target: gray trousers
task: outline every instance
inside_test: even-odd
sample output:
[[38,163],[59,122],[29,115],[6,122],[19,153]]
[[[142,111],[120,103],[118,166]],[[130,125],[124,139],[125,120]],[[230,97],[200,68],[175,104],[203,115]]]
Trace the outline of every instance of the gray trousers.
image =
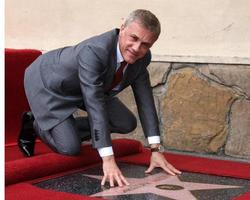
[[[52,150],[58,153],[66,155],[75,155],[79,153],[82,139],[87,136],[90,136],[90,128],[89,123],[87,117],[81,117],[75,118],[71,116],[50,130],[46,131],[41,130],[35,120],[34,123],[34,128],[37,134],[43,142],[47,144]],[[133,114],[118,98],[115,97],[107,102],[107,107],[110,127],[111,133],[128,133],[132,131],[136,128],[137,124],[136,118]]]

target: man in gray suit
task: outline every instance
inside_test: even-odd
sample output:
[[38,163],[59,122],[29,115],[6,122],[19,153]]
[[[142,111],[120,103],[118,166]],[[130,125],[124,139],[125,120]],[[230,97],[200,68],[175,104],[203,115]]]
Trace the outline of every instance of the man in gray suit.
[[[150,48],[158,38],[160,31],[160,24],[157,18],[149,11],[140,9],[132,12],[122,25],[120,29],[115,29],[100,35],[93,37],[74,46],[62,48],[48,52],[40,56],[26,69],[24,83],[26,95],[30,105],[32,113],[28,122],[32,121],[36,133],[41,139],[44,142],[56,152],[67,155],[75,155],[80,151],[81,137],[82,133],[88,132],[92,139],[93,147],[97,149],[103,160],[103,168],[104,176],[101,183],[103,186],[106,181],[109,181],[112,187],[116,183],[120,186],[129,184],[116,164],[113,153],[110,133],[114,132],[119,133],[127,133],[136,128],[136,119],[132,113],[115,95],[128,86],[132,87],[144,133],[151,147],[152,154],[150,166],[146,172],[150,172],[156,167],[161,167],[168,173],[173,175],[181,173],[166,161],[161,151],[159,125],[153,98],[148,72],[146,68],[149,64],[151,60]],[[21,131],[19,139],[19,145],[21,149],[28,157],[34,153],[29,153],[25,139],[25,132]],[[88,117],[74,118],[73,113],[79,108],[87,111]]]

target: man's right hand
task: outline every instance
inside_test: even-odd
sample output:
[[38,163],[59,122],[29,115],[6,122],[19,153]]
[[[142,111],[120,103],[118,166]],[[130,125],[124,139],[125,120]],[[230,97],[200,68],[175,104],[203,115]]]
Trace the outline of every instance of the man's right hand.
[[102,180],[101,185],[104,185],[106,181],[109,181],[111,187],[114,187],[115,182],[116,183],[121,187],[129,184],[126,179],[122,174],[115,161],[115,159],[113,155],[109,156],[102,157],[103,161],[103,170],[104,176]]

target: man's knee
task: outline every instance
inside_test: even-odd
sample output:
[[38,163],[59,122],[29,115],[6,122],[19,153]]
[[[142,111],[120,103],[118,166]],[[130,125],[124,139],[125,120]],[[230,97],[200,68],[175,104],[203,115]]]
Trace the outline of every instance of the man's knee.
[[69,145],[65,146],[57,147],[57,152],[61,154],[71,156],[78,155],[80,152],[80,145]]
[[121,133],[122,133],[126,134],[131,132],[136,129],[137,125],[137,121],[135,116],[133,115],[131,115],[128,120],[124,121],[121,126],[120,129],[121,129]]
[[135,116],[133,114],[133,118],[132,116],[131,119],[128,124],[128,128],[127,132],[131,132],[136,129],[137,125],[137,121]]

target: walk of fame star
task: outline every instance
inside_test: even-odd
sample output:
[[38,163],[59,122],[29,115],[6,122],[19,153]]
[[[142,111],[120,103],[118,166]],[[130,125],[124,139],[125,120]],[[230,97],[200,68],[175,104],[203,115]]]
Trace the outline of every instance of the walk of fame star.
[[[234,188],[238,188],[240,186],[227,185],[209,184],[199,183],[183,182],[179,180],[178,176],[172,176],[162,172],[154,175],[150,175],[145,178],[126,178],[130,184],[129,186],[119,187],[114,187],[92,195],[90,196],[101,197],[112,196],[132,194],[148,193],[153,193],[162,196],[175,199],[182,200],[197,200],[190,191],[195,190],[205,190]],[[101,180],[103,176],[91,175],[84,175],[89,177]],[[173,187],[178,188],[178,190],[173,190]],[[168,186],[168,187],[164,188],[164,185]],[[172,185],[172,189],[168,188],[171,187]]]
[[91,168],[84,171],[66,175],[59,177],[46,180],[35,184],[37,186],[41,188],[78,194],[86,195],[94,197],[103,197],[104,199],[121,200],[184,200],[200,199],[205,200],[212,200],[217,199],[230,200],[237,196],[250,191],[250,181],[248,180],[202,174],[185,172],[178,176],[172,176],[167,174],[160,169],[155,169],[151,175],[145,175],[146,166],[141,166],[122,163],[119,163],[119,167],[130,184],[129,186],[109,188],[105,187],[101,187],[102,171],[101,165],[96,167]]

